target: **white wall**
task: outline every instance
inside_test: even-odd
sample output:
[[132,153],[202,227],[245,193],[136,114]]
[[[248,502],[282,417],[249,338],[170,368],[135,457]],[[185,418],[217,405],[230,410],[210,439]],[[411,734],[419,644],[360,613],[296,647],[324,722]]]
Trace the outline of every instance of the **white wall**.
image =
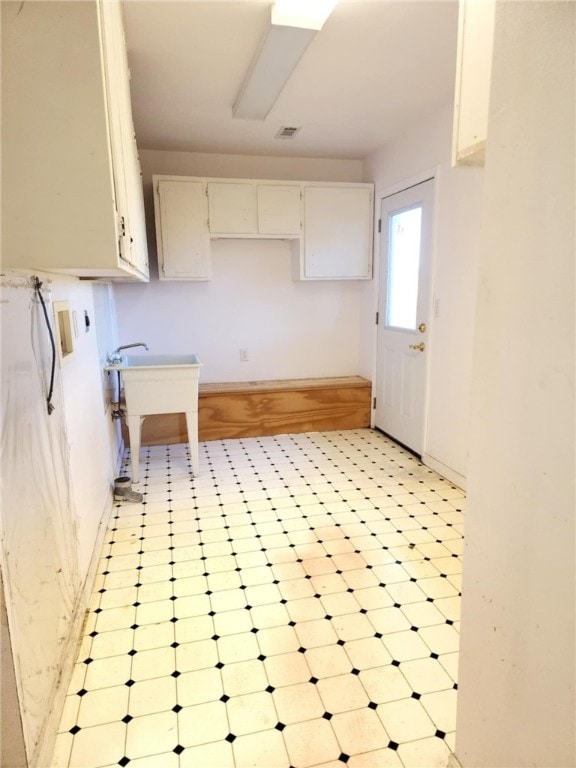
[[[448,105],[417,126],[412,131],[389,143],[368,157],[364,164],[364,181],[374,181],[377,195],[402,189],[402,183],[425,179],[431,169],[436,175],[435,190],[435,231],[432,260],[432,296],[439,308],[438,316],[431,316],[428,367],[428,403],[424,457],[426,461],[455,482],[464,485],[467,470],[472,351],[482,184],[483,170],[472,168],[451,168],[452,105]],[[372,364],[373,335],[367,333],[361,354],[361,370]],[[378,287],[366,288],[364,325],[373,329],[372,312],[375,303],[367,294]]]
[[[54,301],[67,300],[71,311],[76,312],[78,333],[73,354],[60,370],[63,392],[63,402],[70,467],[70,483],[77,520],[78,562],[81,576],[85,577],[90,564],[99,527],[104,513],[109,511],[110,491],[114,476],[114,460],[116,451],[111,432],[112,419],[104,402],[92,284],[73,279],[67,280],[53,277],[52,292]],[[88,313],[90,327],[86,329],[84,321],[84,310]]]
[[[286,241],[230,240],[212,241],[214,279],[206,283],[157,281],[157,274],[151,177],[153,173],[226,177],[342,181],[361,181],[362,167],[361,161],[224,155],[145,150],[141,152],[147,214],[151,277],[150,284],[117,284],[115,290],[121,344],[144,340],[154,352],[197,353],[204,364],[201,374],[202,381],[224,381],[354,375],[361,373],[360,348],[363,329],[361,316],[364,284],[358,281],[298,282],[291,279],[290,243]],[[248,350],[249,361],[240,362],[240,348]]]
[[2,716],[0,720],[0,765],[12,768],[28,768],[25,749],[22,723],[20,713],[12,644],[10,637],[4,593],[4,588],[1,570],[0,571],[0,694],[2,705]]
[[151,192],[151,174],[156,173],[222,177],[322,181],[343,181],[358,182],[362,181],[362,162],[355,160],[335,160],[319,158],[308,158],[269,156],[219,154],[150,150],[140,150],[140,157],[145,189]]
[[565,768],[576,765],[575,732],[575,503],[574,473],[575,261],[575,3],[562,2],[499,2],[496,8],[494,51],[485,176],[485,230],[480,267],[475,351],[468,510],[466,525],[456,752],[463,767]]
[[[74,352],[62,368],[56,367],[54,400],[55,410],[48,416],[45,400],[50,367],[50,346],[41,308],[33,298],[27,274],[6,273],[1,277],[2,301],[2,384],[1,388],[2,488],[0,557],[24,735],[30,765],[48,765],[64,696],[73,664],[93,574],[91,570],[95,548],[99,552],[105,522],[111,507],[111,486],[114,475],[112,440],[104,403],[94,321],[92,284],[54,275],[39,275],[44,282],[48,316],[53,324],[52,301],[68,301],[70,310],[76,313],[78,330]],[[84,328],[84,309],[93,321],[87,333]]]

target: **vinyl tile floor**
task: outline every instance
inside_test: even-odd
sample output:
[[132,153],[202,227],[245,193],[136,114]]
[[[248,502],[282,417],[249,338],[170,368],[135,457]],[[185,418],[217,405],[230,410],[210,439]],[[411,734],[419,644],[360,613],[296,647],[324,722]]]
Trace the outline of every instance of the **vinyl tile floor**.
[[367,429],[208,442],[200,444],[200,476],[192,478],[187,444],[143,448],[140,455],[144,503],[114,503],[82,641],[59,730],[52,768],[127,766],[131,768],[321,768],[444,767],[454,746],[464,493],[380,433]]

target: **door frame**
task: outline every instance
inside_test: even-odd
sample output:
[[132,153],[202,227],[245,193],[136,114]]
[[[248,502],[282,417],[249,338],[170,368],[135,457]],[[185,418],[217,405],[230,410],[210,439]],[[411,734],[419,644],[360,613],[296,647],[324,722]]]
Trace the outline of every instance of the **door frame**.
[[428,357],[425,378],[424,411],[423,418],[423,442],[421,461],[426,464],[428,432],[428,420],[431,362],[434,351],[434,297],[437,232],[439,189],[441,181],[441,165],[434,165],[413,176],[404,179],[392,185],[376,190],[374,197],[374,257],[372,315],[373,332],[372,337],[372,388],[371,411],[371,427],[375,429],[375,416],[374,399],[376,395],[377,369],[377,352],[378,326],[376,322],[376,315],[378,311],[380,296],[380,279],[382,267],[382,260],[387,254],[382,254],[381,243],[381,234],[378,230],[378,225],[383,199],[404,191],[431,179],[434,181],[433,200],[433,213],[431,231],[428,297],[430,310],[429,323],[429,333],[427,345]]

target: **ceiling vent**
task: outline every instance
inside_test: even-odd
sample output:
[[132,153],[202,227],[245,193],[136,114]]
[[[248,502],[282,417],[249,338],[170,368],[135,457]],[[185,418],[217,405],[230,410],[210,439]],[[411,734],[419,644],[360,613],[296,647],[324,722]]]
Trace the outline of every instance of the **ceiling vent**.
[[275,136],[275,138],[280,139],[293,139],[298,132],[302,129],[299,127],[286,126],[282,126],[279,130]]

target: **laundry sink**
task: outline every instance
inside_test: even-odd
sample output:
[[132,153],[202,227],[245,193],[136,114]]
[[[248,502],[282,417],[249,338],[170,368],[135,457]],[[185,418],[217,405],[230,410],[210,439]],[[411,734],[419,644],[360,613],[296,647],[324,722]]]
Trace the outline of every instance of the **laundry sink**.
[[152,367],[156,368],[177,367],[202,366],[196,354],[182,355],[170,354],[160,355],[135,355],[125,356],[119,364],[114,364],[113,367],[128,368],[148,368]]
[[191,454],[192,471],[195,476],[198,472],[198,380],[201,364],[196,354],[187,355],[145,355],[127,356],[105,367],[106,371],[119,371],[124,385],[126,416],[129,431],[133,482],[138,482],[139,474],[139,456],[142,421],[146,415],[169,413],[185,413]]

